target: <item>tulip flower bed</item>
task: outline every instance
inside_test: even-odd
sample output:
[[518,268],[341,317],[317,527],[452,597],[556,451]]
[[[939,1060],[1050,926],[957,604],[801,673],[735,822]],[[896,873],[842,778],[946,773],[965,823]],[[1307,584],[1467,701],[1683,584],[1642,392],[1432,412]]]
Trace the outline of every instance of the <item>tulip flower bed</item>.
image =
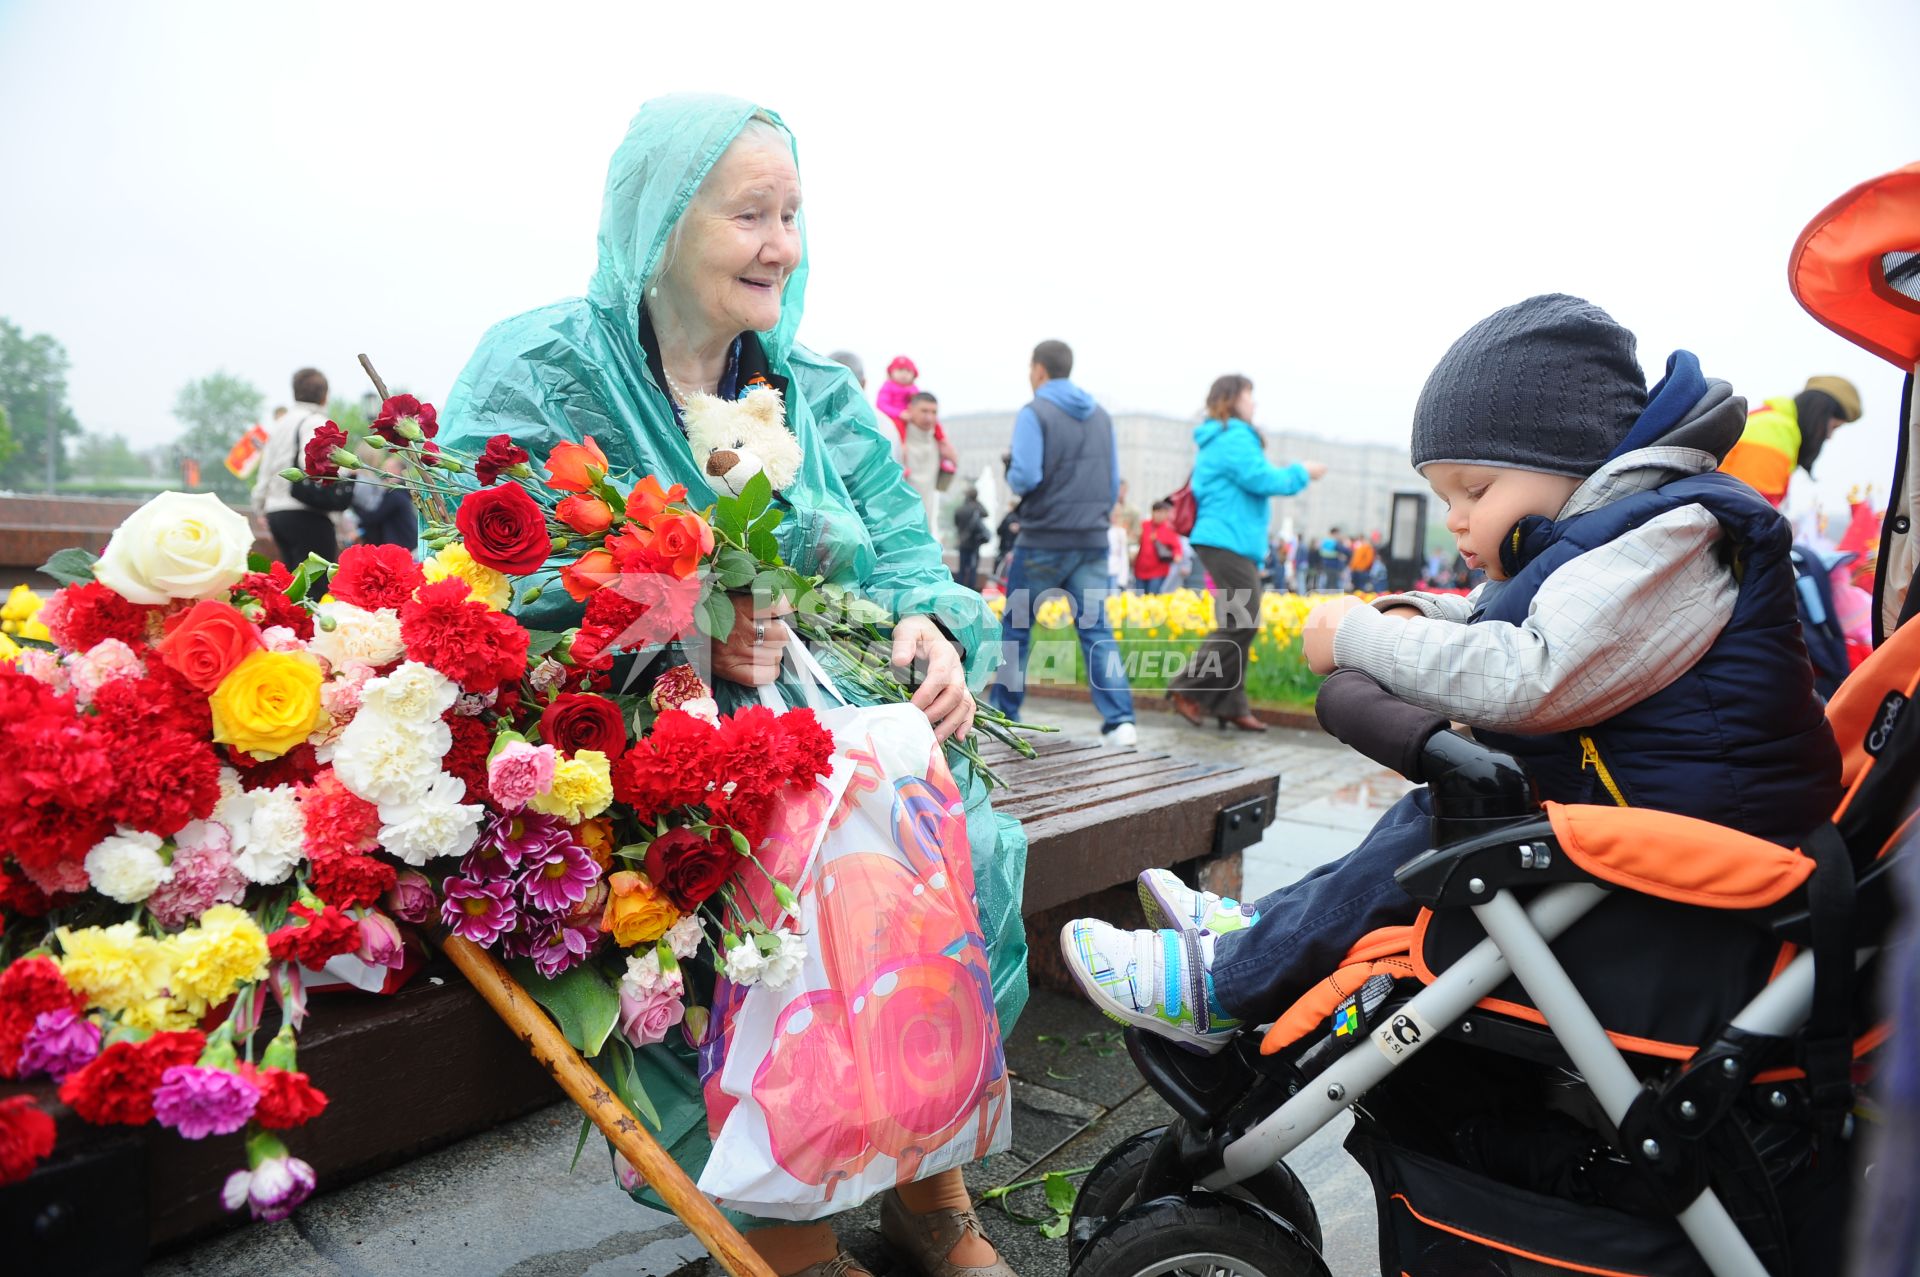
[[[1210,593],[1184,588],[1161,596],[1126,591],[1106,599],[1107,616],[1127,667],[1130,686],[1136,692],[1162,691],[1216,625],[1215,600]],[[1307,669],[1299,638],[1307,614],[1318,599],[1306,595],[1267,593],[1262,598],[1259,632],[1249,651],[1246,685],[1249,698],[1259,707],[1310,712],[1322,678]],[[1057,596],[1043,601],[1036,611],[1027,676],[1030,685],[1086,687],[1086,673],[1066,598]],[[996,613],[1004,613],[1004,597],[989,600]]]

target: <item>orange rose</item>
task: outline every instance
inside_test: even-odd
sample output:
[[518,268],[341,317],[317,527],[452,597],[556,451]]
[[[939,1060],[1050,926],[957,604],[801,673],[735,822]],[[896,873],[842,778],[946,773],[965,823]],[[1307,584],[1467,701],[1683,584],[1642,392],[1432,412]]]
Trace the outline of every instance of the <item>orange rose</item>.
[[263,646],[258,630],[244,615],[227,602],[203,600],[168,619],[166,637],[157,645],[162,659],[201,692],[211,692],[250,654]]
[[561,584],[576,602],[583,602],[617,575],[613,557],[607,551],[597,549],[588,552],[561,570]]
[[644,525],[649,524],[663,513],[668,506],[686,498],[688,492],[683,485],[676,484],[670,489],[662,489],[656,477],[650,474],[641,479],[627,498],[626,509],[628,518]]
[[556,505],[555,514],[559,520],[575,531],[585,535],[592,535],[604,532],[611,526],[613,511],[606,501],[590,495],[576,494],[565,497]]
[[702,557],[712,552],[715,543],[711,527],[698,514],[686,513],[678,515],[660,517],[647,532],[640,534],[640,542],[677,577],[685,580],[694,574]]
[[628,947],[658,940],[679,918],[679,912],[667,898],[657,890],[646,876],[639,872],[623,870],[610,875],[605,882],[610,892],[600,926],[603,932],[612,935],[619,946]]
[[588,473],[588,466],[596,467],[603,478],[609,468],[608,462],[592,436],[586,436],[581,444],[563,443],[556,446],[549,455],[545,464],[549,475],[548,486],[557,490],[579,493],[587,491],[593,482]]
[[604,872],[610,868],[613,849],[612,821],[604,816],[585,820],[574,828],[575,839],[588,853],[590,857]]

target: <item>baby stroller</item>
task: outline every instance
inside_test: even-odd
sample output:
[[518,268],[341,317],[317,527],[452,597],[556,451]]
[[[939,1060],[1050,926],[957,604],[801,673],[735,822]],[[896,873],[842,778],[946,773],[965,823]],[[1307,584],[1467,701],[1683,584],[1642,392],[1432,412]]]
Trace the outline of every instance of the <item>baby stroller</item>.
[[[1843,751],[1845,796],[1832,819],[1793,850],[1686,817],[1638,809],[1539,803],[1517,762],[1452,732],[1443,720],[1395,701],[1360,674],[1337,674],[1322,689],[1321,720],[1344,741],[1433,789],[1433,847],[1395,875],[1422,909],[1416,924],[1363,936],[1338,969],[1266,1030],[1204,1057],[1130,1028],[1132,1060],[1178,1116],[1113,1148],[1083,1183],[1068,1236],[1074,1277],[1327,1276],[1315,1206],[1283,1159],[1347,1109],[1355,1115],[1347,1147],[1369,1172],[1377,1192],[1382,1273],[1407,1277],[1525,1277],[1568,1272],[1623,1277],[1757,1277],[1839,1273],[1856,1165],[1855,1102],[1887,1033],[1873,1010],[1877,952],[1897,913],[1892,884],[1900,859],[1920,851],[1920,712],[1906,712],[1920,685],[1920,625],[1911,624],[1912,545],[1883,545],[1875,621],[1883,641],[1828,702],[1828,716]],[[1796,278],[1807,254],[1828,254],[1811,277],[1832,288],[1845,247],[1816,237],[1843,228],[1853,206],[1885,208],[1854,191],[1823,213],[1795,249]],[[1920,357],[1920,307],[1897,307],[1877,349],[1910,369]],[[1903,437],[1890,515],[1912,503],[1911,438]],[[1864,291],[1881,287],[1889,245],[1858,248]],[[1809,309],[1854,336],[1859,311],[1819,310],[1803,290]],[[1895,175],[1912,206],[1920,211],[1920,165]],[[1909,537],[1912,517],[1889,517],[1890,535]],[[1909,381],[1906,434],[1920,434]]]

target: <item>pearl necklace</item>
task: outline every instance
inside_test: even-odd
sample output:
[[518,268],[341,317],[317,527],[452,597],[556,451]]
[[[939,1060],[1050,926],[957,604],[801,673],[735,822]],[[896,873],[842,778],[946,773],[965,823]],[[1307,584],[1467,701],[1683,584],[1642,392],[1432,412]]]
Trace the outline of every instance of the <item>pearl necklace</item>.
[[[665,369],[663,363],[662,370],[670,394],[676,403],[682,407],[686,405],[690,396]],[[703,389],[698,393],[708,393]]]

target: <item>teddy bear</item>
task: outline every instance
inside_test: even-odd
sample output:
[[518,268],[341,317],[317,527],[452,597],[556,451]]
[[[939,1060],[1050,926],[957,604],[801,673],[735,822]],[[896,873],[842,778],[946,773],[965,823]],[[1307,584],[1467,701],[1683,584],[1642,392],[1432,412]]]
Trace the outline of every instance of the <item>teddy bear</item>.
[[786,426],[781,392],[761,384],[735,402],[704,393],[691,396],[683,407],[683,421],[694,459],[715,486],[737,496],[755,474],[765,473],[775,491],[785,488],[797,475],[801,459],[800,444]]

